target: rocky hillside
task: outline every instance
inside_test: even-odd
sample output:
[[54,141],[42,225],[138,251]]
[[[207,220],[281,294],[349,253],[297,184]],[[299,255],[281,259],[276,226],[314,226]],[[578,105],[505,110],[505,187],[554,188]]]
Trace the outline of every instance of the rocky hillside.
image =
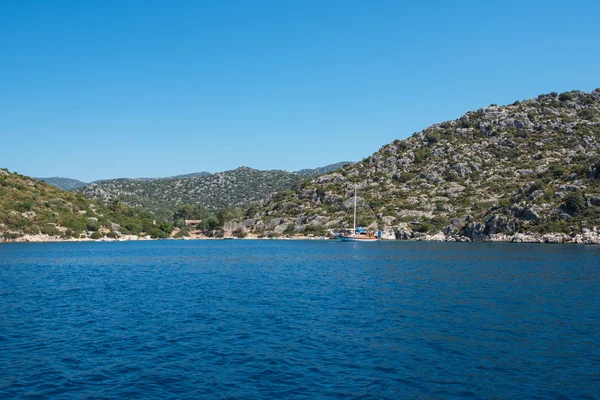
[[318,177],[299,186],[295,189],[277,193],[255,217],[240,223],[245,229],[271,235],[299,232],[322,232],[326,229],[352,225],[353,188],[358,188],[359,225],[383,229],[387,238],[479,241],[484,240],[565,242],[570,241],[589,242],[600,241],[596,232],[600,222],[600,88],[591,93],[578,92],[554,93],[504,106],[494,105],[468,113],[456,120],[433,125],[405,140],[397,140],[356,164],[345,166],[339,171]]
[[156,223],[153,217],[146,213],[124,206],[117,202],[106,205],[86,198],[76,193],[61,190],[56,187],[16,173],[11,173],[5,169],[0,169],[0,241],[28,238],[35,240],[82,238],[98,239],[106,236],[114,238],[124,235],[148,235],[156,237],[165,237],[171,235],[172,225],[165,223]]
[[246,167],[242,167],[231,171],[222,172],[207,176],[153,180],[148,182],[131,179],[124,179],[112,180],[91,184],[76,191],[92,199],[101,200],[105,202],[117,199],[127,205],[143,208],[159,218],[171,218],[178,205],[186,204],[198,204],[210,211],[215,211],[226,206],[241,206],[262,200],[267,196],[275,192],[291,188],[305,178],[301,175],[278,170],[260,171]]

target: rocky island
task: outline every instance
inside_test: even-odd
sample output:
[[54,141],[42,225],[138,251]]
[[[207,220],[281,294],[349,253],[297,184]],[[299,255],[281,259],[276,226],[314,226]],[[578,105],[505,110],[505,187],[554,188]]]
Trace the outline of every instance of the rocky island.
[[[352,226],[353,192],[358,190],[358,224],[369,228],[382,230],[384,239],[446,241],[490,241],[550,243],[600,243],[600,88],[590,93],[577,91],[549,94],[503,106],[494,105],[470,112],[457,119],[433,125],[404,140],[396,140],[356,164],[345,163],[303,174],[280,171],[259,171],[245,167],[232,171],[205,176],[147,181],[133,180],[104,181],[66,192],[30,178],[0,169],[0,241],[42,238],[60,240],[113,238],[172,237],[218,238],[231,236],[256,238],[323,237],[330,230]],[[187,221],[196,219],[202,222],[188,227]]]

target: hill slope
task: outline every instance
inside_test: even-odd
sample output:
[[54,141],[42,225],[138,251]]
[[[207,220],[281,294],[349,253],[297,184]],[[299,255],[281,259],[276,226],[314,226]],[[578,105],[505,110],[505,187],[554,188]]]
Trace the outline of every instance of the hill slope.
[[125,234],[139,235],[143,232],[159,237],[168,236],[173,228],[168,224],[154,224],[153,218],[149,214],[116,203],[105,205],[88,199],[76,193],[64,191],[46,183],[2,169],[0,169],[0,241],[11,240],[27,235],[36,236],[35,240],[54,238],[99,238],[106,234],[115,237]]
[[[600,227],[600,88],[591,93],[570,92],[559,95],[555,93],[501,107],[494,105],[468,113],[456,120],[433,125],[405,140],[397,140],[356,164],[346,166],[340,171],[317,177],[293,190],[276,193],[250,224],[252,230],[273,234],[309,231],[322,231],[326,228],[352,226],[352,211],[354,187],[358,187],[359,225],[383,229],[387,237],[416,238],[437,234],[433,239],[445,240],[594,241],[596,227]],[[553,237],[550,233],[565,233]]]
[[240,206],[259,201],[272,193],[282,190],[291,188],[305,178],[299,174],[276,170],[268,171],[260,171],[245,167],[241,167],[234,170],[217,173],[212,175],[187,178],[159,179],[147,182],[129,179],[120,179],[91,184],[76,191],[92,199],[107,201],[117,199],[128,205],[142,208],[161,218],[170,218],[177,207],[183,204],[200,204],[209,210],[214,211],[226,206]]

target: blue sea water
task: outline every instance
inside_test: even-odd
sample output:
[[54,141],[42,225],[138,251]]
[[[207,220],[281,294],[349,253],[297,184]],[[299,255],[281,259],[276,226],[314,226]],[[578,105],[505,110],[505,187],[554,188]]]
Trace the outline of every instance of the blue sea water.
[[396,399],[400,398],[595,399],[600,391],[600,248],[592,246],[460,243],[341,243],[330,241],[163,241],[155,242],[23,244],[0,244],[0,398],[233,398],[246,399],[315,398]]

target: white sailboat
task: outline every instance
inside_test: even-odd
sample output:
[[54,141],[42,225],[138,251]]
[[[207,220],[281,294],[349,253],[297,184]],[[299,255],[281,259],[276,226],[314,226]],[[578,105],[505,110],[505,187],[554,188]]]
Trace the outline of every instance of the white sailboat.
[[354,216],[353,229],[350,233],[346,231],[338,233],[337,237],[342,241],[350,241],[371,242],[376,242],[379,238],[375,233],[366,231],[364,229],[356,227],[357,205],[357,187],[355,184],[354,205]]

